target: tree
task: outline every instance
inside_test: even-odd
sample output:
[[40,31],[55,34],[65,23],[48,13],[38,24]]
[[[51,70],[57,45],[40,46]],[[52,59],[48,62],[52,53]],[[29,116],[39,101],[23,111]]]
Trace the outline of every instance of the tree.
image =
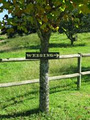
[[[83,12],[89,12],[89,8],[88,6],[90,5],[89,0],[82,0],[84,1],[78,0],[79,1],[73,0],[5,0],[1,0],[1,3],[3,3],[2,8],[3,10],[3,8],[8,10],[8,12],[16,16],[21,17],[22,15],[24,22],[20,24],[19,25],[15,23],[15,19],[12,20],[14,21],[8,21],[12,24],[16,24],[18,27],[18,29],[22,29],[26,31],[27,31],[25,27],[25,26],[27,19],[30,23],[35,25],[37,30],[37,33],[41,41],[41,46],[40,51],[41,53],[45,53],[49,52],[49,41],[51,34],[52,30],[57,30],[59,27],[60,19],[61,21],[62,17],[68,16],[68,10],[72,10],[77,7],[79,10],[80,13],[83,9],[84,11],[83,7],[87,9]],[[41,58],[40,63],[40,100],[39,107],[41,111],[45,111],[48,112],[49,110],[49,88],[48,71],[49,65],[48,60],[42,60]]]
[[27,32],[26,32],[22,29],[18,29],[17,25],[14,24],[14,25],[8,21],[12,21],[10,20],[14,21],[12,20],[16,19],[15,23],[20,24],[25,21],[23,20],[22,16],[21,18],[19,17],[15,18],[17,17],[12,15],[13,16],[9,18],[7,14],[3,17],[3,23],[4,25],[2,29],[1,30],[1,34],[0,32],[1,36],[2,34],[6,34],[8,38],[11,38],[16,36],[17,33],[19,36],[27,35],[32,33],[36,33],[36,30],[34,25],[33,27],[30,23],[30,22],[27,21],[25,25],[25,26],[27,30]]
[[74,43],[74,41],[76,41],[78,37],[77,34],[78,33],[86,32],[90,32],[90,14],[85,14],[85,15],[81,13],[78,13],[77,9],[74,9],[74,11],[70,12],[71,15],[67,20],[63,19],[60,21],[60,26],[58,31],[60,32],[58,33],[65,33],[67,37],[71,42],[71,45],[75,44]]
[[60,32],[58,33],[65,33],[67,37],[71,42],[71,44],[72,46],[77,39],[77,34],[80,30],[82,24],[81,19],[83,15],[81,14],[83,13],[79,13],[77,8],[76,7],[73,11],[69,11],[70,13],[69,17],[66,19],[62,19],[60,22],[60,26],[58,31]]
[[68,20],[62,20],[60,23],[59,33],[65,33],[67,37],[71,42],[71,46],[72,45],[75,43],[73,42],[77,40],[77,35],[76,35],[78,31],[78,28],[75,23],[70,17]]
[[81,21],[82,23],[80,27],[80,32],[90,32],[90,13],[85,15],[84,14],[81,18]]

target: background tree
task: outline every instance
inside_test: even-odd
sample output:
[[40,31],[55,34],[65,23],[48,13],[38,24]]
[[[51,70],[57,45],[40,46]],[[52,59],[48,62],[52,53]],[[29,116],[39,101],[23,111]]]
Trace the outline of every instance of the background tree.
[[[72,10],[77,7],[79,9],[79,13],[80,12],[85,9],[84,13],[85,12],[89,12],[89,8],[88,6],[90,5],[89,0],[82,0],[84,1],[78,0],[79,1],[73,0],[18,0],[1,0],[1,4],[2,2],[3,4],[2,8],[7,9],[9,13],[13,14],[14,15],[19,17],[23,17],[24,22],[22,22],[19,26],[15,21],[17,20],[13,19],[14,20],[9,22],[14,25],[15,23],[18,27],[19,30],[19,28],[24,30],[27,31],[27,30],[25,27],[27,20],[32,24],[34,24],[36,27],[37,33],[39,37],[41,42],[41,46],[40,51],[41,53],[45,53],[49,52],[49,41],[51,34],[52,30],[56,30],[60,27],[59,26],[60,21],[64,15],[68,16],[68,11]],[[49,110],[49,88],[48,71],[49,65],[48,60],[42,60],[41,58],[40,63],[40,100],[39,98],[40,102],[39,107],[41,111],[45,111],[48,112]]]
[[[21,22],[24,22],[22,17],[13,16],[12,14],[12,17],[9,18],[8,15],[5,15],[3,18],[3,22],[4,26],[2,27],[1,32],[0,34],[3,35],[1,34],[6,34],[8,38],[10,38],[14,37],[18,34],[20,36],[27,35],[33,33],[37,32],[36,31],[35,26],[31,25],[30,22],[27,21],[25,25],[25,26],[27,30],[28,31],[24,31],[20,26],[18,29],[17,23],[19,25],[23,23]],[[16,24],[13,24],[9,21],[13,21],[13,19],[16,19],[15,23],[16,21]]]
[[79,13],[77,8],[76,8],[72,11],[70,11],[70,13],[69,17],[65,18],[67,19],[62,19],[60,22],[59,33],[65,33],[67,37],[71,42],[71,45],[75,44],[74,43],[74,41],[76,41],[78,37],[77,38],[77,33],[81,32],[80,31],[81,26],[82,24],[81,20],[83,15],[81,14],[83,13]]
[[60,22],[60,26],[58,31],[60,32],[58,33],[65,33],[67,37],[71,42],[71,46],[72,45],[74,44],[74,40],[75,42],[78,38],[77,33],[90,32],[90,14],[85,14],[79,13],[78,14],[77,9],[76,9],[70,13],[72,15],[66,19],[62,19]]
[[80,27],[79,32],[82,32],[80,33],[85,32],[90,32],[90,12],[89,14],[83,15],[82,15],[81,19],[81,23],[82,23]]
[[79,28],[78,27],[75,23],[75,21],[73,21],[73,20],[69,18],[66,22],[66,20],[62,20],[60,23],[59,33],[65,33],[67,37],[71,42],[71,45],[75,44],[74,43],[75,40],[76,42],[77,38],[77,33]]

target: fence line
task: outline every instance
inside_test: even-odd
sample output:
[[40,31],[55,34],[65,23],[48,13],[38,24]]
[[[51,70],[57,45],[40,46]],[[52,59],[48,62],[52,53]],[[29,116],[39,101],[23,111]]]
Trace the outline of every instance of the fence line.
[[[84,54],[78,53],[80,54],[66,55],[61,55],[60,54],[59,59],[67,59],[74,58],[78,58],[78,67],[77,65],[78,69],[78,73],[70,74],[66,75],[62,75],[58,76],[49,77],[49,81],[57,80],[71,78],[77,77],[77,89],[80,89],[81,85],[81,79],[82,75],[90,75],[90,71],[88,71],[82,72],[81,66],[82,67],[81,65],[82,61],[82,57],[90,57],[90,53],[88,54]],[[27,80],[19,82],[4,83],[2,83],[0,84],[0,88],[3,87],[8,87],[17,86],[29,84],[38,83],[39,81],[39,79],[36,79],[32,80]],[[17,62],[30,61],[34,61],[35,59],[34,60],[32,59],[18,58],[7,58],[5,59],[0,59],[0,63],[5,62]]]
[[[29,61],[37,61],[39,59],[33,59],[19,58],[9,58],[1,59],[0,57],[0,63],[3,62],[16,62]],[[60,54],[59,59],[66,59],[73,58],[86,57],[90,57],[90,53],[86,54],[79,54],[65,55],[61,55]]]
[[[39,83],[39,79],[34,79],[32,80],[28,80],[17,82],[3,83],[0,84],[0,88],[3,87],[8,87],[17,86],[29,84]],[[49,77],[49,81],[52,81],[57,80],[70,78],[79,77],[80,75],[79,73],[75,73],[73,74],[63,75],[57,76]],[[88,75],[90,74],[90,71],[86,71],[88,72],[81,72],[81,75]]]

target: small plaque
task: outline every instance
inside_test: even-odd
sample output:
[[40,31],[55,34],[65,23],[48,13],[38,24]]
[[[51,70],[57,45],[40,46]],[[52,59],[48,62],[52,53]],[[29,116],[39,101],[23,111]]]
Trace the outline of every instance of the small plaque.
[[59,57],[59,52],[50,52],[46,53],[34,52],[26,52],[26,59],[58,59]]

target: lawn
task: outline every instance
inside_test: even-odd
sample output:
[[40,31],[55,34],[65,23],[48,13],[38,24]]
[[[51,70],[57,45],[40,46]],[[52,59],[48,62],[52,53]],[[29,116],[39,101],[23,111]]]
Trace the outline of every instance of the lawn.
[[[90,75],[88,75],[82,77],[82,86],[80,91],[77,91],[76,86],[76,84],[77,78],[69,79],[63,79],[59,81],[50,82],[50,111],[48,115],[45,115],[45,114],[38,111],[39,99],[39,85],[37,84],[29,85],[25,85],[16,87],[6,88],[0,88],[0,120],[53,120],[89,120],[90,118]],[[9,39],[5,38],[5,36],[0,36],[1,37],[3,42],[0,42],[0,58],[10,58],[25,57],[25,52],[27,52],[31,51],[35,52],[39,51],[40,47],[40,41],[37,35],[38,34],[31,34],[31,35]],[[29,62],[25,62],[19,63],[21,62],[9,63],[0,63],[0,83],[13,82],[17,81],[28,80],[36,78],[39,78],[39,61],[31,61]],[[78,41],[75,42],[73,47],[70,44],[70,42],[64,34],[53,33],[50,40],[49,51],[58,52],[60,52],[60,54],[67,54],[86,53],[90,53],[90,33],[88,33],[78,34]],[[56,60],[50,60],[49,63],[50,63],[49,76],[59,75],[72,73],[77,72],[77,60],[75,57],[74,59]],[[82,65],[82,71],[90,70],[90,58],[83,58]]]

